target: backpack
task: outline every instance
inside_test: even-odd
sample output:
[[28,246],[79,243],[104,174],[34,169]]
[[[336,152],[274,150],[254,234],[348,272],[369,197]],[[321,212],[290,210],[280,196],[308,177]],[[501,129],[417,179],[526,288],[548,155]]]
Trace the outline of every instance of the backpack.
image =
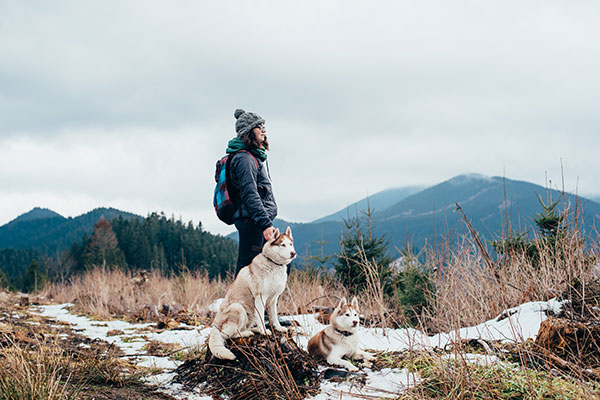
[[235,154],[242,152],[246,152],[252,156],[256,162],[258,168],[258,162],[254,156],[245,150],[240,150],[226,155],[217,161],[216,165],[215,176],[216,185],[215,187],[213,199],[213,205],[218,218],[222,221],[231,226],[234,222],[233,218],[235,211],[238,209],[237,204],[239,201],[239,195],[233,186],[228,186],[229,176],[230,164]]

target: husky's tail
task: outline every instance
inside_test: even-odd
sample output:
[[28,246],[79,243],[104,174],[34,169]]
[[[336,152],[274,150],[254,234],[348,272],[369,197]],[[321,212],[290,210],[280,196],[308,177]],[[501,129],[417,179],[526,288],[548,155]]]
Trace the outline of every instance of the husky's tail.
[[234,360],[236,357],[230,350],[225,347],[224,343],[224,339],[220,331],[215,327],[213,327],[209,335],[208,346],[212,354],[217,358],[221,359]]

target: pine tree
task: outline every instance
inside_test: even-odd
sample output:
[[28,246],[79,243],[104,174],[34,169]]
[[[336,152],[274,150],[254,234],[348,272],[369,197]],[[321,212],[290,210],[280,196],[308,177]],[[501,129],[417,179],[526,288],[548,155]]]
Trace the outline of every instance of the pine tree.
[[418,323],[418,318],[421,314],[423,309],[427,307],[428,303],[428,294],[433,293],[435,288],[428,272],[424,265],[419,260],[424,250],[415,255],[409,245],[405,250],[401,251],[402,257],[402,269],[395,274],[394,279],[394,294],[392,301],[398,305],[402,310],[407,322],[411,325]]
[[7,275],[3,272],[5,271],[0,270],[0,289],[5,289],[12,290],[13,288],[12,284],[10,282],[6,276]]
[[343,235],[340,244],[340,252],[335,263],[335,272],[337,277],[350,292],[354,294],[361,292],[367,284],[367,277],[365,267],[365,260],[373,263],[377,270],[381,285],[386,293],[393,292],[390,279],[391,275],[391,271],[389,266],[392,260],[387,255],[388,243],[384,236],[378,237],[372,234],[371,218],[372,212],[370,209],[366,213],[369,226],[368,234],[363,231],[361,222],[358,217],[344,220],[346,227],[346,231]]
[[537,228],[539,235],[538,239],[527,239],[526,234],[522,233],[517,234],[513,232],[509,232],[506,238],[501,239],[491,242],[491,244],[499,255],[505,258],[509,258],[514,254],[525,254],[534,266],[539,264],[540,260],[539,249],[544,248],[552,252],[556,250],[556,243],[560,236],[565,234],[565,228],[566,212],[560,213],[556,210],[560,200],[553,201],[550,197],[546,203],[539,194],[537,194],[538,200],[543,210],[536,214],[533,220]]
[[536,214],[534,220],[542,239],[550,248],[555,248],[556,242],[562,231],[565,214],[559,214],[556,210],[557,205],[560,204],[558,200],[553,202],[550,198],[546,204],[538,193],[537,197],[542,207],[542,212]]
[[44,287],[48,281],[48,275],[42,271],[39,263],[34,259],[29,266],[25,274],[24,286],[24,290],[28,292],[36,292]]

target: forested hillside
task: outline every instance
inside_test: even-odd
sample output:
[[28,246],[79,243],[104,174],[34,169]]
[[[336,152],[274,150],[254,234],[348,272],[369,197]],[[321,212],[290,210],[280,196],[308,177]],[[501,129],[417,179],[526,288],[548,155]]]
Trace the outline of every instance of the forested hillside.
[[97,223],[91,237],[86,236],[81,244],[75,244],[71,250],[75,272],[91,266],[105,264],[137,269],[159,269],[166,273],[179,272],[184,268],[191,270],[205,270],[212,276],[224,276],[234,264],[237,254],[237,244],[231,240],[203,231],[201,225],[194,226],[191,222],[186,224],[179,220],[169,219],[163,214],[154,213],[144,219],[128,219],[120,217],[108,222],[102,220]]
[[10,248],[23,249],[36,249],[49,256],[54,256],[69,249],[74,242],[81,241],[84,234],[90,235],[95,224],[101,217],[111,220],[120,216],[127,218],[142,218],[141,216],[111,208],[98,208],[74,218],[66,218],[52,211],[45,209],[35,208],[29,212],[22,215],[0,228],[0,249]]
[[[225,276],[235,263],[238,245],[232,240],[203,231],[201,224],[195,225],[154,213],[145,218],[111,209],[98,209],[79,217],[67,219],[61,216],[35,210],[16,219],[0,228],[0,286],[23,290],[28,290],[48,280],[64,279],[95,266],[128,269],[159,269],[166,273],[177,273],[183,270],[206,271],[211,277]],[[118,217],[110,219],[105,215]]]

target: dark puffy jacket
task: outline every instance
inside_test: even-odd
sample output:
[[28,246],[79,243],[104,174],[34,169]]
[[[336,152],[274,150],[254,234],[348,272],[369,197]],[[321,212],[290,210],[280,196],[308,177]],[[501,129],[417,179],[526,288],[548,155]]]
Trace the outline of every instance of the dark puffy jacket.
[[240,197],[241,201],[241,205],[234,214],[234,220],[246,218],[252,219],[262,231],[271,226],[273,221],[277,215],[277,205],[272,190],[271,181],[265,164],[247,152],[238,152],[231,161],[229,176],[233,185]]

